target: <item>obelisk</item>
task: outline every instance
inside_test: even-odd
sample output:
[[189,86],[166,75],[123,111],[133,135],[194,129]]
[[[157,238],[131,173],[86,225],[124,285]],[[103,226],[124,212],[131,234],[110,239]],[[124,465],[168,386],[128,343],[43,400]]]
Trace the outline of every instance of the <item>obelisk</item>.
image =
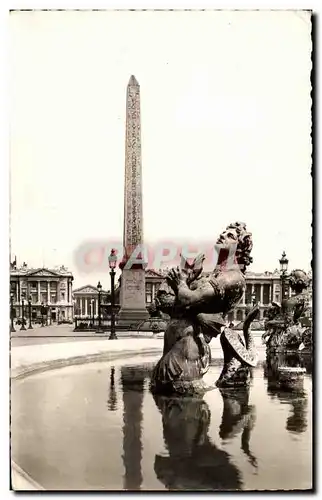
[[124,231],[123,236],[124,258],[121,266],[122,270],[121,282],[119,324],[134,327],[149,316],[146,309],[145,292],[145,276],[144,263],[138,263],[138,258],[143,257],[142,253],[137,252],[143,245],[143,218],[142,195],[142,177],[141,142],[140,87],[136,79],[132,74],[127,87],[126,110],[126,132],[125,155],[125,179],[124,202]]

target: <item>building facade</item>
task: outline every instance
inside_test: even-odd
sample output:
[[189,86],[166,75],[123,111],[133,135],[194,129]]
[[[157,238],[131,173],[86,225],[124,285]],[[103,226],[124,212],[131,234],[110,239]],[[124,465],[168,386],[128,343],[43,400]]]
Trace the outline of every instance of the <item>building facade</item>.
[[[98,318],[98,301],[99,293],[97,287],[90,285],[86,285],[73,290],[74,317],[79,318]],[[105,309],[104,306],[110,303],[110,292],[104,291],[106,290],[101,290],[101,304],[103,305],[102,312],[102,316]]]
[[[279,270],[273,272],[267,272],[261,273],[247,272],[245,276],[246,280],[246,288],[243,297],[238,305],[228,316],[228,321],[243,321],[254,300],[260,304],[260,314],[259,319],[264,319],[269,305],[273,302],[281,302],[281,280]],[[146,306],[150,305],[153,301],[157,293],[158,289],[168,270],[162,270],[156,271],[150,269],[146,271],[145,279],[146,285]],[[286,282],[285,287],[285,295],[290,297],[291,291]]]
[[156,271],[151,269],[147,269],[145,273],[145,290],[146,306],[148,307],[154,300],[158,291],[159,287],[162,282],[164,278],[165,273],[159,272]]
[[[263,320],[266,316],[269,305],[273,302],[281,302],[281,280],[279,270],[272,272],[267,272],[261,273],[247,272],[245,276],[246,280],[246,289],[240,302],[228,316],[228,321],[232,321],[239,322],[244,320],[254,301],[260,305],[260,311],[259,320]],[[97,317],[98,313],[98,292],[97,288],[91,285],[87,285],[78,289],[73,292],[73,296],[75,303],[75,315],[81,317]],[[145,297],[146,307],[149,307],[153,302],[157,294],[158,290],[168,271],[167,269],[158,271],[151,269],[147,269],[145,273]],[[115,299],[116,305],[119,305],[120,287],[121,281],[120,279],[115,291]],[[109,292],[102,291],[102,303],[109,304]],[[291,290],[286,282],[285,284],[285,297],[291,296]],[[103,311],[108,309],[103,308],[102,315]]]
[[18,319],[22,319],[22,299],[24,302],[24,317],[29,319],[29,311],[28,302],[30,299],[31,305],[31,316],[32,320],[40,319],[43,315],[41,307],[45,306],[47,319],[50,323],[56,323],[66,321],[72,321],[73,317],[72,287],[73,277],[72,273],[63,266],[53,269],[42,268],[34,269],[29,268],[25,263],[19,268],[15,265],[11,265],[10,274],[10,285],[11,301],[14,317]]

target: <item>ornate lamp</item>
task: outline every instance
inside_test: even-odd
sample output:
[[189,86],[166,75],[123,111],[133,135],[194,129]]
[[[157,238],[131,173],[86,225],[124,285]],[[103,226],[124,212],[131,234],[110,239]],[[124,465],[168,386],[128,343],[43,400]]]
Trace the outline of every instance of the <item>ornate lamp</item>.
[[101,333],[101,294],[102,286],[99,280],[97,287],[98,293],[98,333]]
[[282,254],[282,255],[279,261],[280,265],[280,270],[281,274],[285,274],[287,272],[288,268],[288,262],[289,262],[286,256],[286,254],[284,250]]
[[10,296],[10,307],[11,325],[11,332],[15,332],[16,331],[14,327],[14,309],[13,305],[14,299],[14,293],[11,293]]
[[31,314],[31,304],[32,298],[33,297],[29,296],[28,301],[28,310],[29,320],[29,324],[28,329],[33,329],[32,325]]
[[22,307],[22,323],[21,330],[26,330],[25,326],[24,309],[24,303],[25,295],[23,292],[22,295],[21,301]]
[[282,255],[279,261],[280,265],[281,285],[281,294],[282,292],[281,298],[281,302],[284,300],[285,296],[285,280],[288,267],[288,259],[287,259],[285,251],[283,251]]
[[109,259],[109,263],[111,280],[111,332],[109,338],[111,340],[117,339],[115,325],[115,273],[115,269],[117,262],[117,257],[116,250],[112,249],[108,259]]

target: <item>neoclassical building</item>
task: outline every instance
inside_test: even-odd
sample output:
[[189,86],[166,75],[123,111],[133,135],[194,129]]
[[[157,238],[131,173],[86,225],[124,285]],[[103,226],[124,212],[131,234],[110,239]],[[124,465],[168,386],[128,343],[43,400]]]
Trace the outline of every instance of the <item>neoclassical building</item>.
[[[98,318],[98,297],[99,295],[98,288],[94,286],[89,284],[78,288],[73,291],[73,295],[74,313],[75,317],[80,318]],[[102,289],[101,292],[101,304],[104,305],[109,304],[110,296],[110,292]],[[102,314],[103,316],[103,309]]]
[[26,263],[19,267],[15,263],[11,264],[10,275],[10,290],[13,309],[16,318],[21,318],[22,314],[22,298],[24,301],[24,316],[26,319],[29,315],[28,300],[31,299],[31,311],[32,319],[36,319],[41,317],[41,307],[45,306],[47,310],[47,317],[50,322],[56,322],[68,320],[72,322],[73,316],[72,287],[73,277],[72,273],[63,266],[54,269],[42,268],[29,268]]

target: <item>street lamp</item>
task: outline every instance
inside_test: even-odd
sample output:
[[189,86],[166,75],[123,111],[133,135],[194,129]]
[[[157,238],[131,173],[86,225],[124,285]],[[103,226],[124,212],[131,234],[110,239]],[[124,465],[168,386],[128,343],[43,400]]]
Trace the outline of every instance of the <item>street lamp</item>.
[[31,296],[29,296],[28,303],[28,310],[29,320],[29,324],[28,329],[33,329],[31,319]]
[[10,307],[11,325],[11,332],[15,332],[16,331],[14,327],[14,312],[13,303],[14,295],[12,292],[10,295]]
[[73,299],[73,309],[74,319],[77,314],[78,316],[78,312],[76,304],[77,304],[76,299]]
[[26,330],[24,323],[24,294],[21,299],[22,309],[22,323],[21,330]]
[[91,299],[91,307],[92,323],[92,324],[94,328],[94,299]]
[[281,259],[279,260],[280,266],[281,287],[281,304],[284,299],[285,297],[285,283],[288,267],[288,259],[287,259],[285,251],[283,251]]
[[102,286],[99,280],[97,287],[98,291],[98,333],[101,333],[101,294]]
[[109,259],[109,263],[111,280],[111,332],[109,338],[110,340],[117,339],[115,328],[115,309],[114,311],[115,305],[115,269],[117,261],[117,257],[115,249],[112,249],[108,259]]
[[44,327],[44,304],[42,301],[41,306],[41,327]]

